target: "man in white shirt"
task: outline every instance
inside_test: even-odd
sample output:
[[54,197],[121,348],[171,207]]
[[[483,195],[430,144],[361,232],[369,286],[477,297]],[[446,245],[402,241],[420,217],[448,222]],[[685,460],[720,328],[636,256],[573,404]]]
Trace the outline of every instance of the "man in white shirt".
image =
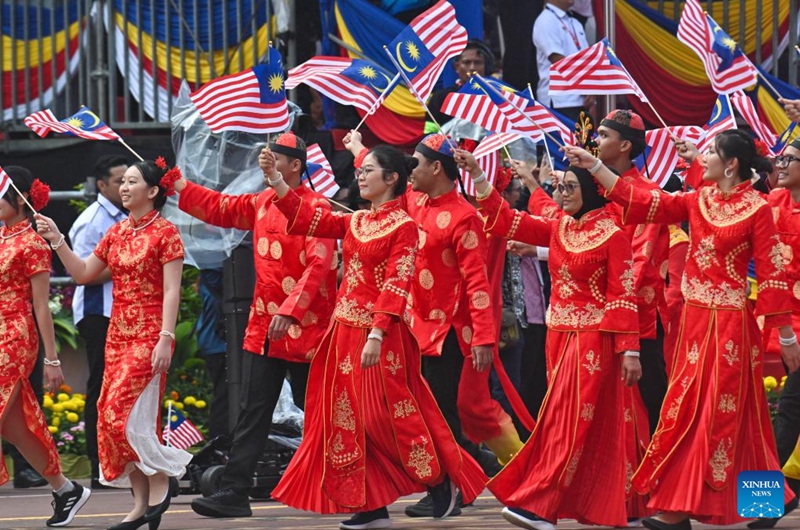
[[[92,489],[104,488],[99,481],[99,464],[97,452],[97,401],[101,390],[104,368],[104,350],[112,303],[112,284],[107,267],[95,280],[85,286],[77,286],[73,298],[73,316],[75,324],[86,345],[87,358],[89,366],[85,410],[85,425],[87,450],[92,466]],[[88,206],[77,218],[70,230],[69,235],[75,253],[83,260],[90,255],[110,227],[128,216],[123,210],[119,189],[122,182],[122,177],[129,164],[125,157],[111,155],[99,158],[94,168],[98,191],[97,201]]]
[[550,66],[559,60],[588,47],[584,29],[581,23],[576,19],[571,17],[568,12],[576,0],[548,0],[545,4],[543,11],[537,18],[533,27],[533,41],[537,51],[537,61],[539,77],[539,82],[537,88],[537,99],[542,103],[573,119],[577,122],[580,114],[593,101],[593,97],[576,95],[554,96],[549,96]]

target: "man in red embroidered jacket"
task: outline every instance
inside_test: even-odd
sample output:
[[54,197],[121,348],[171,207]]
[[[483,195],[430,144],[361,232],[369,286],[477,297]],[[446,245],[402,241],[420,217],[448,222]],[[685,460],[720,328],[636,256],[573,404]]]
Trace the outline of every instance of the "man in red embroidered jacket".
[[[229,460],[223,473],[220,491],[211,497],[194,499],[191,508],[200,515],[212,517],[239,517],[252,515],[248,495],[255,466],[263,451],[271,425],[272,417],[287,371],[291,374],[292,389],[295,405],[303,408],[309,362],[330,320],[336,293],[335,241],[286,234],[287,220],[273,204],[274,192],[271,188],[256,194],[228,196],[182,179],[175,184],[180,193],[179,208],[195,217],[215,226],[253,231],[256,285],[243,347],[245,351],[242,363],[242,407],[233,435],[234,440]],[[284,133],[269,147],[276,156],[276,167],[286,181],[302,199],[329,208],[328,200],[301,183],[306,166],[306,144],[292,133]]]

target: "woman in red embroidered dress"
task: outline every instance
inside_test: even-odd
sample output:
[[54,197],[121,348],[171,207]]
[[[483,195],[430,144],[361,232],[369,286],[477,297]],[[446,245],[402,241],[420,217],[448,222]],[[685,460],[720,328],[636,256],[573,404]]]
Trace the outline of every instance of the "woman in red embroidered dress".
[[[690,517],[715,525],[738,523],[736,478],[742,470],[780,470],[762,380],[762,340],[752,310],[746,301],[748,260],[755,256],[759,290],[755,313],[764,317],[764,327],[777,327],[789,345],[782,346],[782,355],[793,372],[800,364],[800,351],[790,325],[790,303],[784,263],[785,247],[781,244],[769,205],[750,183],[751,169],[759,161],[754,143],[745,132],[734,130],[719,134],[705,159],[705,180],[714,183],[695,192],[670,195],[657,190],[637,190],[621,180],[587,152],[577,148],[566,148],[572,163],[591,170],[613,201],[623,206],[627,223],[674,223],[688,220],[690,228],[690,251],[683,278],[684,310],[668,389],[657,428],[646,455],[632,482],[638,491],[651,494],[649,506],[664,513],[644,520],[645,527],[658,530],[682,530],[691,528]],[[786,487],[785,501],[791,501],[795,496]]]
[[[66,526],[90,497],[90,490],[68,480],[61,474],[60,459],[40,406],[29,381],[29,377],[34,368],[39,353],[39,338],[33,316],[35,314],[44,345],[46,386],[56,392],[64,380],[56,353],[52,317],[48,306],[51,253],[44,240],[32,229],[28,201],[38,210],[47,204],[49,189],[22,167],[8,166],[5,171],[14,186],[5,183],[6,190],[0,201],[0,221],[4,222],[0,230],[0,436],[15,446],[36,471],[43,475],[54,491],[54,515],[47,522],[47,526]],[[0,484],[7,482],[9,477],[0,447]],[[4,183],[0,177],[0,190]]]
[[176,168],[165,173],[166,165],[159,158],[159,166],[151,161],[137,162],[125,172],[120,190],[123,205],[130,211],[130,217],[113,226],[86,260],[82,260],[69,249],[52,220],[43,216],[37,216],[38,231],[50,241],[69,272],[78,283],[92,281],[108,266],[114,286],[114,297],[105,353],[106,368],[99,402],[98,445],[102,483],[117,487],[132,487],[136,505],[121,523],[112,527],[116,530],[132,530],[148,522],[151,530],[158,527],[161,516],[169,506],[168,478],[181,476],[192,456],[187,452],[162,445],[160,439],[160,408],[173,348],[174,332],[180,298],[180,283],[183,260],[183,247],[177,228],[159,214],[174,181],[180,175]]
[[378,146],[367,155],[357,175],[361,196],[372,203],[372,210],[343,214],[313,207],[291,191],[274,168],[271,152],[263,153],[260,162],[280,200],[275,203],[289,220],[288,232],[317,237],[343,238],[344,273],[335,308],[333,322],[312,360],[306,402],[306,420],[303,442],[272,497],[293,507],[323,513],[356,513],[354,517],[340,524],[341,529],[386,528],[392,525],[385,507],[399,497],[430,488],[434,501],[434,517],[445,517],[455,506],[456,486],[461,489],[465,503],[469,503],[483,490],[486,478],[478,465],[457,445],[420,372],[420,350],[406,323],[407,303],[418,241],[417,227],[395,198],[405,191],[408,174],[417,162],[391,147]]
[[[551,297],[546,319],[548,327],[547,345],[548,389],[534,430],[524,447],[487,486],[506,506],[502,515],[512,524],[529,529],[552,530],[558,518],[569,517],[588,524],[626,527],[625,492],[626,482],[623,425],[623,384],[619,381],[620,373],[629,387],[642,376],[638,356],[638,323],[631,244],[604,207],[606,203],[589,174],[584,170],[569,168],[559,185],[565,214],[557,219],[539,217],[511,209],[483,176],[472,155],[465,151],[457,151],[456,160],[469,170],[476,184],[481,212],[486,218],[485,231],[532,245],[550,247],[549,262],[552,279]],[[533,178],[529,172],[517,171],[525,179]]]

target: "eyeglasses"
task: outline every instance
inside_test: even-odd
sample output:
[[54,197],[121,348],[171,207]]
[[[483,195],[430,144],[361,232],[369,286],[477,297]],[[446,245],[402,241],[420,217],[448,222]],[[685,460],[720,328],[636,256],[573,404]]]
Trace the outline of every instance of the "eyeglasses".
[[380,171],[384,172],[387,171],[383,168],[377,167],[368,166],[364,167],[355,169],[355,174],[356,178],[360,178],[361,176],[365,176],[370,173],[376,171]]
[[795,161],[800,161],[800,158],[790,155],[784,155],[782,156],[777,156],[774,160],[776,166],[785,167]]
[[565,184],[559,182],[556,188],[558,192],[562,195],[572,195],[576,190],[580,188],[580,184],[578,183],[570,182]]

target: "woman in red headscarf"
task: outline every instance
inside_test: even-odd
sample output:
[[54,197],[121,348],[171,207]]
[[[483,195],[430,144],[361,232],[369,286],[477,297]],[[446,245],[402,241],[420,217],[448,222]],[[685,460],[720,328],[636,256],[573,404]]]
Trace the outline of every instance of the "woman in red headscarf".
[[[53,489],[53,515],[47,522],[47,526],[64,526],[69,524],[91,494],[90,490],[65,478],[61,471],[59,455],[38,401],[29,381],[29,377],[37,361],[40,332],[45,349],[44,372],[47,387],[56,393],[64,379],[56,353],[52,317],[48,306],[51,253],[44,240],[31,228],[31,206],[37,210],[45,207],[49,197],[49,188],[31,175],[26,168],[10,166],[0,171],[0,189],[6,188],[0,202],[0,220],[4,224],[0,228],[0,434],[3,439],[13,444],[36,471],[42,475]],[[0,447],[0,484],[7,482],[9,477]]]

